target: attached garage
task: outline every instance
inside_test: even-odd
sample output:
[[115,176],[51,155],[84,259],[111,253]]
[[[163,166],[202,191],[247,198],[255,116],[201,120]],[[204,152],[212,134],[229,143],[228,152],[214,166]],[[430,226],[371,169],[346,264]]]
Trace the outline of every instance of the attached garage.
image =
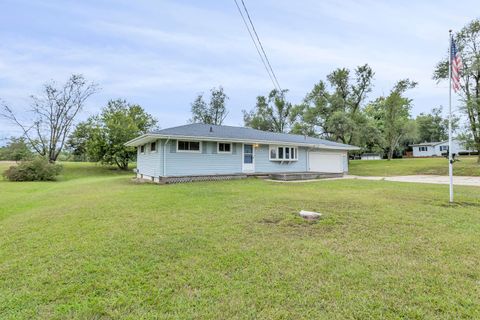
[[310,151],[308,159],[309,159],[309,171],[316,172],[338,173],[342,173],[348,171],[348,163],[347,156],[346,152],[319,151]]

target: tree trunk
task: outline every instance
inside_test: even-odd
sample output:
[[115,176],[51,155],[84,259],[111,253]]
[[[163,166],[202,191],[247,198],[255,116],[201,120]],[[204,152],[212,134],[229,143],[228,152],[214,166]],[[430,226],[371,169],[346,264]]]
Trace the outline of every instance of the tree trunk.
[[390,148],[388,152],[388,159],[389,161],[393,159],[393,155],[394,149],[392,148]]
[[478,142],[476,143],[475,143],[477,154],[478,152],[477,160],[477,164],[480,164],[480,143]]

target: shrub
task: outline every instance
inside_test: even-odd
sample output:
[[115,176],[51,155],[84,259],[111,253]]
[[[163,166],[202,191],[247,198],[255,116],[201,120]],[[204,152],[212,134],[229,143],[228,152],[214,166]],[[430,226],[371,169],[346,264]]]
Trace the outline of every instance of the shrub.
[[3,173],[3,176],[7,179],[11,181],[51,181],[55,180],[57,175],[61,172],[63,166],[56,164],[52,164],[47,160],[43,158],[37,158],[30,161],[25,161],[16,166],[12,166]]

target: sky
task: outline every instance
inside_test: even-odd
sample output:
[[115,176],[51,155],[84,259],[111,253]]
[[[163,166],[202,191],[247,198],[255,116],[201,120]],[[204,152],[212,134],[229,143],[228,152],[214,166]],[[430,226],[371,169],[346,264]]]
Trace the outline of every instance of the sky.
[[[100,91],[88,100],[79,120],[97,113],[111,99],[121,98],[140,105],[158,119],[161,128],[185,124],[190,117],[191,103],[200,92],[207,95],[212,87],[223,86],[229,98],[227,105],[229,112],[224,125],[243,125],[242,110],[253,109],[257,95],[266,95],[273,87],[241,19],[233,0],[217,1],[164,1],[86,0],[80,1],[58,0],[29,1],[25,0],[0,0],[0,98],[25,120],[29,121],[30,95],[40,95],[43,84],[51,80],[62,83],[73,73],[80,73],[100,86]],[[375,72],[374,87],[367,100],[387,94],[396,81],[407,77],[420,84],[407,94],[413,99],[413,116],[441,105],[448,106],[448,84],[431,80],[435,64],[448,54],[448,29],[458,30],[476,17],[477,0],[457,1],[425,0],[421,1],[335,0],[300,0],[294,1],[272,0],[244,0],[282,88],[289,89],[287,97],[292,103],[299,103],[316,84],[337,67],[351,68],[368,63]],[[21,134],[19,130],[0,118],[0,139]]]

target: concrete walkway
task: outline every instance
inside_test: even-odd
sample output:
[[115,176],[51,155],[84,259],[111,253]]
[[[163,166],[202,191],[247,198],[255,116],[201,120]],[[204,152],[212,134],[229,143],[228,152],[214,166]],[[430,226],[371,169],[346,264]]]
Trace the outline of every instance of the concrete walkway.
[[[343,178],[346,179],[352,179],[375,180],[381,180],[399,182],[421,183],[440,184],[449,184],[449,176],[427,175],[419,175],[397,176],[386,177],[372,176],[356,176],[348,175]],[[473,186],[480,186],[480,177],[468,176],[454,176],[454,185]]]

